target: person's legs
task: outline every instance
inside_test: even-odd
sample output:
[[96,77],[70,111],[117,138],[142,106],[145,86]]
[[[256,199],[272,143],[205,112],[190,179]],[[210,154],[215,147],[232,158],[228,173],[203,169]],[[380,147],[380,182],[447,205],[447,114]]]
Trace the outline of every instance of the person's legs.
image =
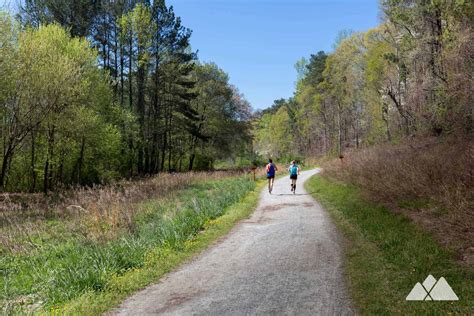
[[273,188],[274,177],[268,177],[268,187],[269,193],[271,193]]
[[295,194],[296,188],[296,179],[294,179],[292,180],[293,184],[293,191]]

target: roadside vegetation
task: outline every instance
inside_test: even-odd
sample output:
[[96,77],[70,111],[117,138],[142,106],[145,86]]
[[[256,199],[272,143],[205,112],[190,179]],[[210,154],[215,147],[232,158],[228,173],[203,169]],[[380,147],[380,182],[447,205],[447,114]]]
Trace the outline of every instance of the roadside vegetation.
[[[32,213],[28,210],[18,211],[18,215],[8,214],[9,222],[2,222],[1,235],[9,237],[2,241],[2,253],[0,261],[1,281],[0,303],[3,313],[48,311],[57,308],[65,312],[71,305],[89,314],[102,312],[119,302],[126,294],[138,289],[153,281],[230,229],[234,222],[250,213],[257,200],[256,183],[247,175],[239,175],[199,173],[195,174],[166,175],[140,182],[135,189],[128,184],[127,189],[113,187],[76,193],[85,204],[74,205],[75,210],[53,208],[40,214]],[[169,184],[173,188],[160,195],[158,184]],[[135,195],[147,200],[127,202],[127,198]],[[200,237],[206,228],[213,230]],[[147,187],[152,189],[147,193],[140,190]],[[220,219],[223,214],[228,214],[226,218]],[[158,196],[153,197],[152,192],[156,192]],[[62,207],[68,203],[58,203]]]
[[[461,264],[457,259],[456,252],[439,244],[432,235],[408,219],[405,215],[396,213],[381,204],[371,201],[355,186],[338,181],[325,173],[311,178],[306,184],[306,189],[326,208],[345,237],[346,269],[351,293],[360,314],[381,315],[389,314],[406,315],[471,314],[474,297],[474,271],[472,267]],[[423,282],[430,273],[436,278],[444,277],[457,294],[460,300],[451,302],[406,302],[405,298],[417,282]]]
[[386,145],[357,151],[347,152],[342,162],[338,158],[324,164],[324,171],[327,176],[360,188],[366,199],[384,205],[395,213],[400,213],[406,216],[426,231],[432,234],[438,243],[455,251],[457,259],[463,264],[472,266],[474,262],[474,179],[472,173],[474,169],[474,161],[472,156],[474,147],[473,139],[454,139],[450,138],[440,139],[433,137],[424,139],[410,140],[397,145]]

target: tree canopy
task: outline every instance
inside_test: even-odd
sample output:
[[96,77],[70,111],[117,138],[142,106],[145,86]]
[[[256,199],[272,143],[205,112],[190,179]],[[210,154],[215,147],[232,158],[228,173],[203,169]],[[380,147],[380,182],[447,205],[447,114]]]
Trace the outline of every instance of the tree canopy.
[[190,45],[191,30],[183,26],[172,7],[166,6],[164,1],[77,1],[29,0],[24,2],[17,19],[5,13],[0,13],[0,91],[2,152],[0,185],[3,190],[42,191],[47,192],[63,186],[102,183],[118,178],[149,175],[164,171],[179,171],[212,169],[216,161],[230,158],[235,159],[251,154],[251,106],[229,81],[228,75],[216,65],[200,63]]

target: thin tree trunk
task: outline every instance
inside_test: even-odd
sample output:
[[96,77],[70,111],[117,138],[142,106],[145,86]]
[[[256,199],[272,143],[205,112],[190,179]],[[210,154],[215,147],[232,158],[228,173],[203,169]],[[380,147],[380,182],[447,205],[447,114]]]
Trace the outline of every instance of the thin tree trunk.
[[120,98],[122,107],[123,105],[124,107],[124,63],[125,65],[124,57],[124,53],[123,44],[120,44],[120,77],[121,93]]
[[193,152],[190,157],[188,169],[188,171],[192,171],[193,170],[193,166],[195,158],[195,153]]
[[390,143],[392,139],[392,138],[389,126],[388,113],[388,108],[386,104],[383,104],[382,109],[382,119],[384,122],[386,126],[386,131],[387,139]]
[[166,130],[163,134],[163,141],[161,153],[161,158],[160,171],[162,171],[164,170],[164,166],[166,154],[167,144],[167,134]]
[[51,169],[50,163],[50,159],[53,155],[54,137],[54,133],[55,127],[53,124],[48,130],[48,144],[47,153],[44,170],[43,189],[44,193],[47,194],[51,187],[52,167]]
[[132,38],[130,38],[129,45],[130,45],[129,50],[129,72],[128,76],[129,84],[129,103],[130,109],[133,109],[133,100],[132,95],[133,97],[132,84],[132,69],[133,51],[133,43]]
[[80,154],[78,161],[78,167],[77,174],[76,183],[81,183],[82,177],[82,169],[84,156],[85,144],[85,137],[82,137],[81,143],[81,147]]
[[341,110],[341,106],[339,103],[339,101],[337,101],[338,103],[338,109],[337,113],[338,123],[338,151],[339,155],[342,155],[342,129]]
[[145,121],[144,87],[145,81],[145,70],[143,66],[140,66],[138,70],[137,83],[138,96],[137,101],[137,108],[139,124],[140,136],[138,147],[138,163],[137,168],[139,174],[143,174],[146,168],[144,170],[144,152],[146,149]]
[[356,134],[356,147],[358,150],[359,146],[359,122],[357,118],[356,121],[356,132],[355,130]]
[[36,189],[37,174],[35,168],[35,134],[33,130],[32,129],[31,136],[31,166],[30,164],[32,180],[31,183],[30,192],[34,192]]
[[171,171],[171,158],[172,154],[171,137],[171,131],[169,131],[169,133],[168,137],[170,141],[169,140],[168,153],[168,171]]
[[13,151],[10,144],[6,150],[4,155],[3,156],[2,167],[0,175],[0,185],[4,190],[5,185],[7,172],[11,158]]

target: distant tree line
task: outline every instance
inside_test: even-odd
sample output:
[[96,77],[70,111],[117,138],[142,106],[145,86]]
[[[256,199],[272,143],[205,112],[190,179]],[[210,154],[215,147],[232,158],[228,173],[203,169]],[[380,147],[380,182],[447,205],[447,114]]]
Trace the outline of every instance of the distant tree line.
[[258,153],[277,157],[319,155],[327,153],[342,154],[346,148],[353,148],[365,145],[389,141],[397,141],[405,137],[417,135],[472,135],[473,130],[474,56],[474,6],[472,1],[398,0],[381,0],[381,6],[384,16],[384,22],[376,28],[360,33],[346,31],[341,33],[336,42],[334,51],[328,54],[322,51],[297,63],[298,78],[296,90],[292,98],[277,100],[271,108],[260,112],[255,123],[255,146]]
[[218,159],[245,157],[251,153],[250,105],[230,82],[228,76],[214,64],[201,64],[189,44],[191,31],[183,26],[171,7],[166,6],[164,0],[150,1],[119,0],[111,1],[25,0],[17,17],[0,12],[0,104],[2,149],[0,183],[1,190],[42,191],[46,192],[67,185],[87,185],[104,182],[117,178],[149,175],[164,171],[179,171],[212,169]]

